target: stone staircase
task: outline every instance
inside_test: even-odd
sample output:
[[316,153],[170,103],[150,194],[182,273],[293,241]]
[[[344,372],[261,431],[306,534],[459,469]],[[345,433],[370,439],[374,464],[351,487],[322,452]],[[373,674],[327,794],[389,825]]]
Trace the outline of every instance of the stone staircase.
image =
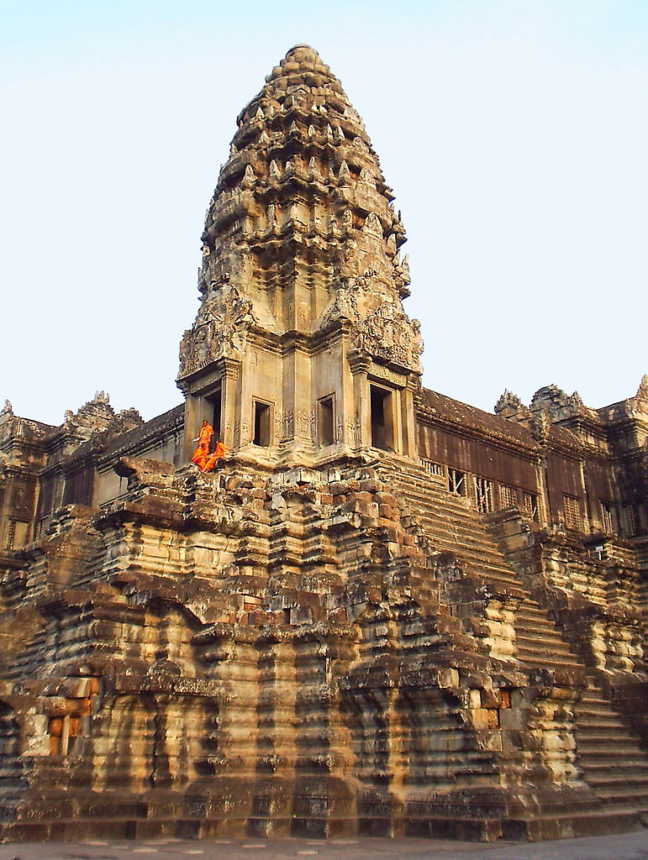
[[[499,548],[484,519],[466,500],[449,492],[442,483],[415,465],[399,463],[381,469],[383,478],[407,505],[439,552],[450,551],[464,561],[470,573],[521,598],[515,621],[517,659],[522,666],[530,668],[575,670],[584,674],[585,666],[563,638],[548,613],[530,594]],[[604,811],[613,815],[648,811],[648,754],[634,737],[631,729],[592,678],[575,708],[575,732],[577,761],[585,781],[602,802]]]
[[631,735],[627,724],[614,709],[602,691],[595,683],[590,682],[576,707],[576,738],[579,764],[588,784],[609,809],[637,808],[643,810],[648,810],[648,756],[637,740]]

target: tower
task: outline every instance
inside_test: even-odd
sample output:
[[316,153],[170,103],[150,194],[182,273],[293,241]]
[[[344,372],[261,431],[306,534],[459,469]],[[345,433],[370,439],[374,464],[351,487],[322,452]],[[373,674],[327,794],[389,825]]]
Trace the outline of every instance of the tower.
[[199,284],[201,303],[195,322],[181,340],[178,384],[186,398],[186,450],[203,418],[213,422],[229,450],[258,463],[314,465],[374,446],[410,456],[416,452],[413,393],[420,384],[420,325],[405,314],[401,301],[409,294],[407,263],[398,253],[406,235],[362,121],[339,83],[314,50],[302,45],[293,48],[270,74],[263,89],[240,113],[228,160],[223,167],[206,216]]

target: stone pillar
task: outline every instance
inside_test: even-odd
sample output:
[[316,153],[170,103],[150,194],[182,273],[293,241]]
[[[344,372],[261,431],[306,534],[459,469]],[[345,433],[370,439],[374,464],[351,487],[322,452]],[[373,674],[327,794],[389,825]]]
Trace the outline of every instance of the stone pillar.
[[544,452],[537,459],[535,464],[536,474],[536,483],[538,514],[538,523],[545,527],[550,524],[550,503],[546,481],[546,461]]
[[402,389],[392,389],[391,395],[389,399],[391,406],[390,412],[391,432],[392,443],[394,451],[399,454],[403,454],[404,446],[403,419],[401,397]]
[[371,364],[371,358],[367,355],[354,350],[349,356],[349,363],[353,377],[354,399],[354,411],[355,437],[352,443],[354,448],[370,447],[371,443],[371,409],[368,374]]
[[186,392],[185,406],[184,427],[183,453],[182,462],[189,463],[195,446],[195,439],[204,416],[204,411],[205,405],[201,398],[193,396],[188,392]]
[[[579,460],[579,473],[583,502],[583,530],[587,533],[591,533],[593,529],[592,517],[592,513],[587,485],[585,474],[585,461],[582,456]],[[595,514],[598,520],[598,510]]]
[[306,352],[296,347],[284,358],[283,401],[283,411],[290,419],[286,422],[289,431],[286,435],[288,443],[293,447],[301,449],[312,448],[313,440],[312,436],[313,404],[311,394],[311,358]]
[[221,412],[222,440],[228,453],[237,446],[237,440],[235,436],[235,429],[237,422],[240,418],[240,398],[239,394],[240,362],[229,358],[221,358],[222,372],[221,381],[222,389]]
[[418,454],[417,436],[416,429],[416,416],[414,402],[414,392],[417,388],[419,383],[419,376],[408,376],[406,387],[401,392],[401,410],[402,432],[402,453],[413,458],[417,458]]

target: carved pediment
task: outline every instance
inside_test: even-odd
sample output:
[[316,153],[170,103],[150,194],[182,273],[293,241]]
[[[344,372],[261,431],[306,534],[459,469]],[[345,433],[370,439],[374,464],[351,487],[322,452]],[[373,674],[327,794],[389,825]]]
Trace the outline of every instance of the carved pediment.
[[188,375],[222,357],[240,357],[244,350],[250,326],[257,322],[253,309],[252,301],[243,297],[234,285],[226,283],[218,292],[203,301],[192,328],[186,331],[180,344],[180,377]]
[[396,363],[416,371],[421,372],[420,356],[424,347],[418,320],[412,320],[403,311],[400,302],[389,288],[385,288],[376,271],[368,269],[361,276],[346,278],[335,292],[333,299],[319,321],[319,327],[324,328],[333,321],[346,320],[352,323],[352,335],[355,348],[375,358]]
[[423,342],[418,320],[412,320],[401,310],[398,304],[384,303],[359,323],[354,334],[355,345],[358,350],[376,358],[395,363],[418,372],[422,372],[420,359],[423,348]]

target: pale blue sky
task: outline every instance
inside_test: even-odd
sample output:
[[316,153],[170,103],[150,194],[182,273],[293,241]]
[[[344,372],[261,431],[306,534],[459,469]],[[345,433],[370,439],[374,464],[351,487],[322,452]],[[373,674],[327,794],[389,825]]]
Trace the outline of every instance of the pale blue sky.
[[488,410],[506,385],[527,400],[537,387],[554,382],[595,407],[633,394],[648,366],[645,342],[648,299],[648,2],[557,1],[345,3],[93,2],[0,2],[0,190],[1,281],[0,398],[10,397],[18,414],[56,423],[100,389],[108,390],[117,409],[136,405],[147,419],[182,400],[175,386],[178,341],[196,311],[196,274],[203,217],[241,107],[261,88],[264,77],[293,43],[311,43],[336,73],[366,123],[408,230],[413,293],[406,310],[421,319],[426,342],[424,384]]

